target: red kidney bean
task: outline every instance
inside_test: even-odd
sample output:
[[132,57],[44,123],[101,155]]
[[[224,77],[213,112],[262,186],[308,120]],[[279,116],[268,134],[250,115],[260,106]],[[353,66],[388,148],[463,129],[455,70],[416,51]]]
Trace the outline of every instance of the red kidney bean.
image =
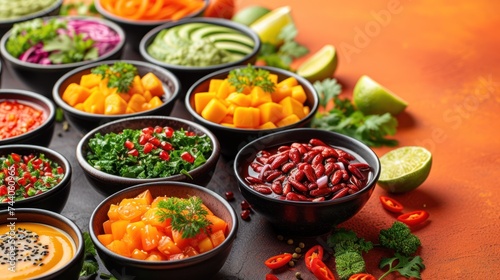
[[315,156],[320,153],[319,151],[315,150],[311,150],[307,152],[303,155],[302,160],[305,162],[310,163],[314,157]]
[[355,192],[359,191],[358,187],[356,185],[348,183],[349,184],[346,184],[348,188],[354,191]]
[[349,188],[344,188],[338,192],[331,198],[332,200],[335,199],[343,197],[348,194],[349,190]]
[[361,180],[365,180],[366,179],[364,175],[363,175],[359,169],[352,165],[350,163],[347,167],[350,172],[356,177]]
[[282,152],[290,150],[290,146],[289,146],[283,145],[285,146],[280,146],[277,150],[278,152]]
[[293,187],[294,188],[297,190],[301,192],[307,192],[308,190],[306,186],[298,181],[292,178],[291,178],[288,180]]
[[336,170],[330,178],[330,181],[331,185],[336,185],[340,183],[342,179],[342,170]]
[[308,190],[311,190],[318,189],[318,187],[317,183],[312,182],[314,183],[309,183],[307,186]]
[[311,144],[313,146],[325,146],[329,147],[329,145],[328,145],[319,139],[315,138],[313,138],[309,140],[309,144]]
[[286,163],[281,166],[281,170],[283,173],[287,173],[291,171],[296,165],[296,164],[292,162],[288,162]]
[[323,152],[322,150],[321,155],[325,158],[333,158],[337,159],[339,156],[335,149],[331,148],[325,148],[327,149],[323,149]]
[[279,171],[275,170],[270,172],[268,172],[270,173],[266,176],[265,181],[270,182],[271,182],[281,175],[282,173]]
[[319,189],[314,189],[310,191],[309,192],[310,195],[315,197],[322,196],[327,196],[331,194],[331,189],[329,188],[317,188]]
[[309,181],[310,182],[315,182],[317,178],[311,166],[312,165],[307,164],[306,166],[305,164],[303,171],[306,176],[306,177]]
[[307,201],[309,200],[306,196],[298,194],[298,193],[291,192],[286,195],[286,200],[301,201]]
[[250,166],[252,169],[254,171],[258,173],[262,170],[263,167],[264,166],[256,162],[252,162],[250,165]]
[[245,176],[245,179],[248,183],[253,184],[263,184],[264,182],[260,179],[256,177],[251,176],[247,176],[246,178]]
[[283,189],[283,195],[287,195],[288,193],[292,191],[292,186],[289,181],[285,181],[282,185]]
[[266,157],[262,157],[263,156],[259,157],[256,157],[256,161],[259,163],[264,164],[262,165],[267,164],[268,160],[268,158]]
[[325,175],[325,167],[320,163],[321,164],[312,165],[312,167],[316,176],[316,178],[318,178],[324,175]]
[[342,169],[340,170],[342,174],[342,178],[344,181],[348,181],[350,177],[349,173],[344,169]]
[[356,167],[358,170],[363,171],[369,171],[371,169],[369,165],[365,163],[351,163],[351,165]]
[[289,157],[291,161],[295,164],[297,164],[301,162],[301,156],[299,150],[296,148],[291,148],[289,151]]
[[355,157],[345,151],[340,149],[336,149],[334,148],[337,153],[340,156],[338,157],[342,157],[348,160],[355,160]]
[[318,202],[325,201],[325,198],[323,197],[319,197],[315,198],[311,201],[314,202]]
[[345,158],[341,156],[336,159],[343,164],[344,164],[345,168],[346,167],[350,164],[349,160],[348,160]]
[[272,191],[276,194],[278,195],[282,195],[283,194],[283,190],[282,183],[280,181],[276,180],[272,182],[271,187]]
[[334,193],[343,189],[347,187],[346,186],[345,183],[341,183],[336,185],[335,185],[331,188],[331,192]]
[[294,179],[298,181],[302,181],[304,179],[305,175],[305,173],[300,169],[296,169],[296,171],[291,174],[290,178]]
[[324,159],[322,155],[320,154],[316,154],[318,155],[315,155],[311,162],[311,165],[315,165],[322,164]]
[[355,176],[351,176],[350,181],[359,188],[362,188],[364,184],[362,184],[364,183]]
[[271,169],[276,169],[278,168],[283,164],[288,161],[289,157],[287,152],[286,152],[281,155],[275,158],[270,164]]
[[330,163],[325,163],[324,167],[325,171],[324,169],[324,175],[329,176],[336,170],[338,166],[334,163],[328,162]]
[[300,154],[304,154],[308,151],[307,150],[301,143],[292,143],[291,146],[292,148],[296,148],[299,152]]
[[273,154],[270,152],[265,150],[261,150],[260,153],[261,156],[267,158],[271,156]]
[[263,194],[267,195],[272,193],[273,192],[271,188],[269,186],[262,184],[256,184],[251,187],[256,191],[262,194]]

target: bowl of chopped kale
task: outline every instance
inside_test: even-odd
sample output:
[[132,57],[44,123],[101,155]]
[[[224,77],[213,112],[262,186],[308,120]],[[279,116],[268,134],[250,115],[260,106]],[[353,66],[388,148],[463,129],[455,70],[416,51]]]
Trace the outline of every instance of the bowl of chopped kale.
[[142,116],[121,119],[102,125],[87,133],[79,142],[76,149],[77,160],[90,184],[101,194],[110,195],[125,188],[138,184],[161,181],[178,181],[192,183],[204,186],[210,181],[220,155],[220,145],[214,134],[204,127],[193,122],[178,118],[163,116]]

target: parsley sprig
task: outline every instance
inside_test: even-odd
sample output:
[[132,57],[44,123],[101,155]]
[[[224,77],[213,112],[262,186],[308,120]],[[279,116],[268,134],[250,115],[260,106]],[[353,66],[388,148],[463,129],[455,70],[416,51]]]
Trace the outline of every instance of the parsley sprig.
[[191,196],[187,198],[169,197],[168,199],[160,201],[158,205],[160,209],[158,212],[161,222],[167,219],[171,219],[172,229],[182,232],[182,238],[186,239],[196,236],[201,231],[206,231],[208,226],[210,225],[210,221],[205,217],[208,213],[206,209],[202,207],[203,204],[201,198],[196,196]]
[[124,93],[128,92],[132,84],[134,78],[138,73],[137,68],[133,65],[129,63],[119,61],[111,65],[104,64],[91,69],[91,73],[99,75],[104,79],[108,79],[108,87],[113,88],[118,88],[118,92]]
[[[354,107],[350,99],[338,97],[342,90],[341,85],[334,79],[329,78],[322,81],[315,81],[314,86],[319,95],[320,105],[324,110],[317,113],[311,125],[313,127],[336,132],[350,136],[359,140],[372,147],[385,146],[394,146],[398,144],[397,140],[386,138],[396,133],[397,119],[388,113],[381,115],[365,115]],[[326,107],[332,102],[334,107],[326,112]]]
[[274,83],[270,80],[269,75],[269,71],[261,68],[257,68],[249,64],[244,68],[240,68],[231,70],[228,76],[228,80],[231,85],[235,87],[237,92],[242,92],[247,87],[252,87],[257,86],[261,87],[263,91],[268,92],[274,92],[275,87]]

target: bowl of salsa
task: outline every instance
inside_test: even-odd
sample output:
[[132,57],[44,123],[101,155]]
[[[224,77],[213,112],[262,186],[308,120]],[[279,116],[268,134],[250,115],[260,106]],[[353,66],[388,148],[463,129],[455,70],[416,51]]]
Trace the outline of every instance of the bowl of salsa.
[[55,123],[55,106],[51,100],[37,93],[30,91],[14,89],[0,89],[0,146],[11,144],[33,144],[48,147],[52,139]]
[[71,186],[72,169],[68,160],[61,154],[51,149],[34,145],[27,145],[18,144],[10,145],[0,146],[0,210],[32,207],[33,208],[44,209],[59,213],[64,208],[68,198]]

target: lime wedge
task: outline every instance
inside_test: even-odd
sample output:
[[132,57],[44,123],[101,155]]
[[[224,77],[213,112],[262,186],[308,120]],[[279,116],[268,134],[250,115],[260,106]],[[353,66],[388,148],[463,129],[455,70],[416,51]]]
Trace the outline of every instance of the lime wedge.
[[353,102],[357,109],[367,115],[372,114],[383,114],[388,112],[393,115],[396,115],[402,112],[407,106],[407,102],[376,82],[368,76],[364,75],[357,81],[353,91]]
[[271,10],[265,7],[259,6],[248,6],[236,12],[232,18],[232,22],[233,21],[249,26],[250,25],[258,19],[271,11]]
[[432,154],[425,148],[417,146],[407,146],[398,148],[387,153],[380,157],[381,169],[378,185],[388,192],[393,193],[401,193],[410,191],[415,189],[423,183],[427,178],[430,172],[432,164]]
[[285,7],[276,8],[259,18],[249,26],[253,30],[258,34],[260,38],[263,43],[269,43],[273,45],[278,45],[283,42],[278,37],[283,27],[287,26],[288,24],[292,23],[291,10],[290,6],[283,6]]
[[297,70],[297,74],[305,78],[311,82],[318,80],[322,80],[331,77],[336,70],[338,61],[336,51],[333,45],[326,45],[311,56],[300,65]]

